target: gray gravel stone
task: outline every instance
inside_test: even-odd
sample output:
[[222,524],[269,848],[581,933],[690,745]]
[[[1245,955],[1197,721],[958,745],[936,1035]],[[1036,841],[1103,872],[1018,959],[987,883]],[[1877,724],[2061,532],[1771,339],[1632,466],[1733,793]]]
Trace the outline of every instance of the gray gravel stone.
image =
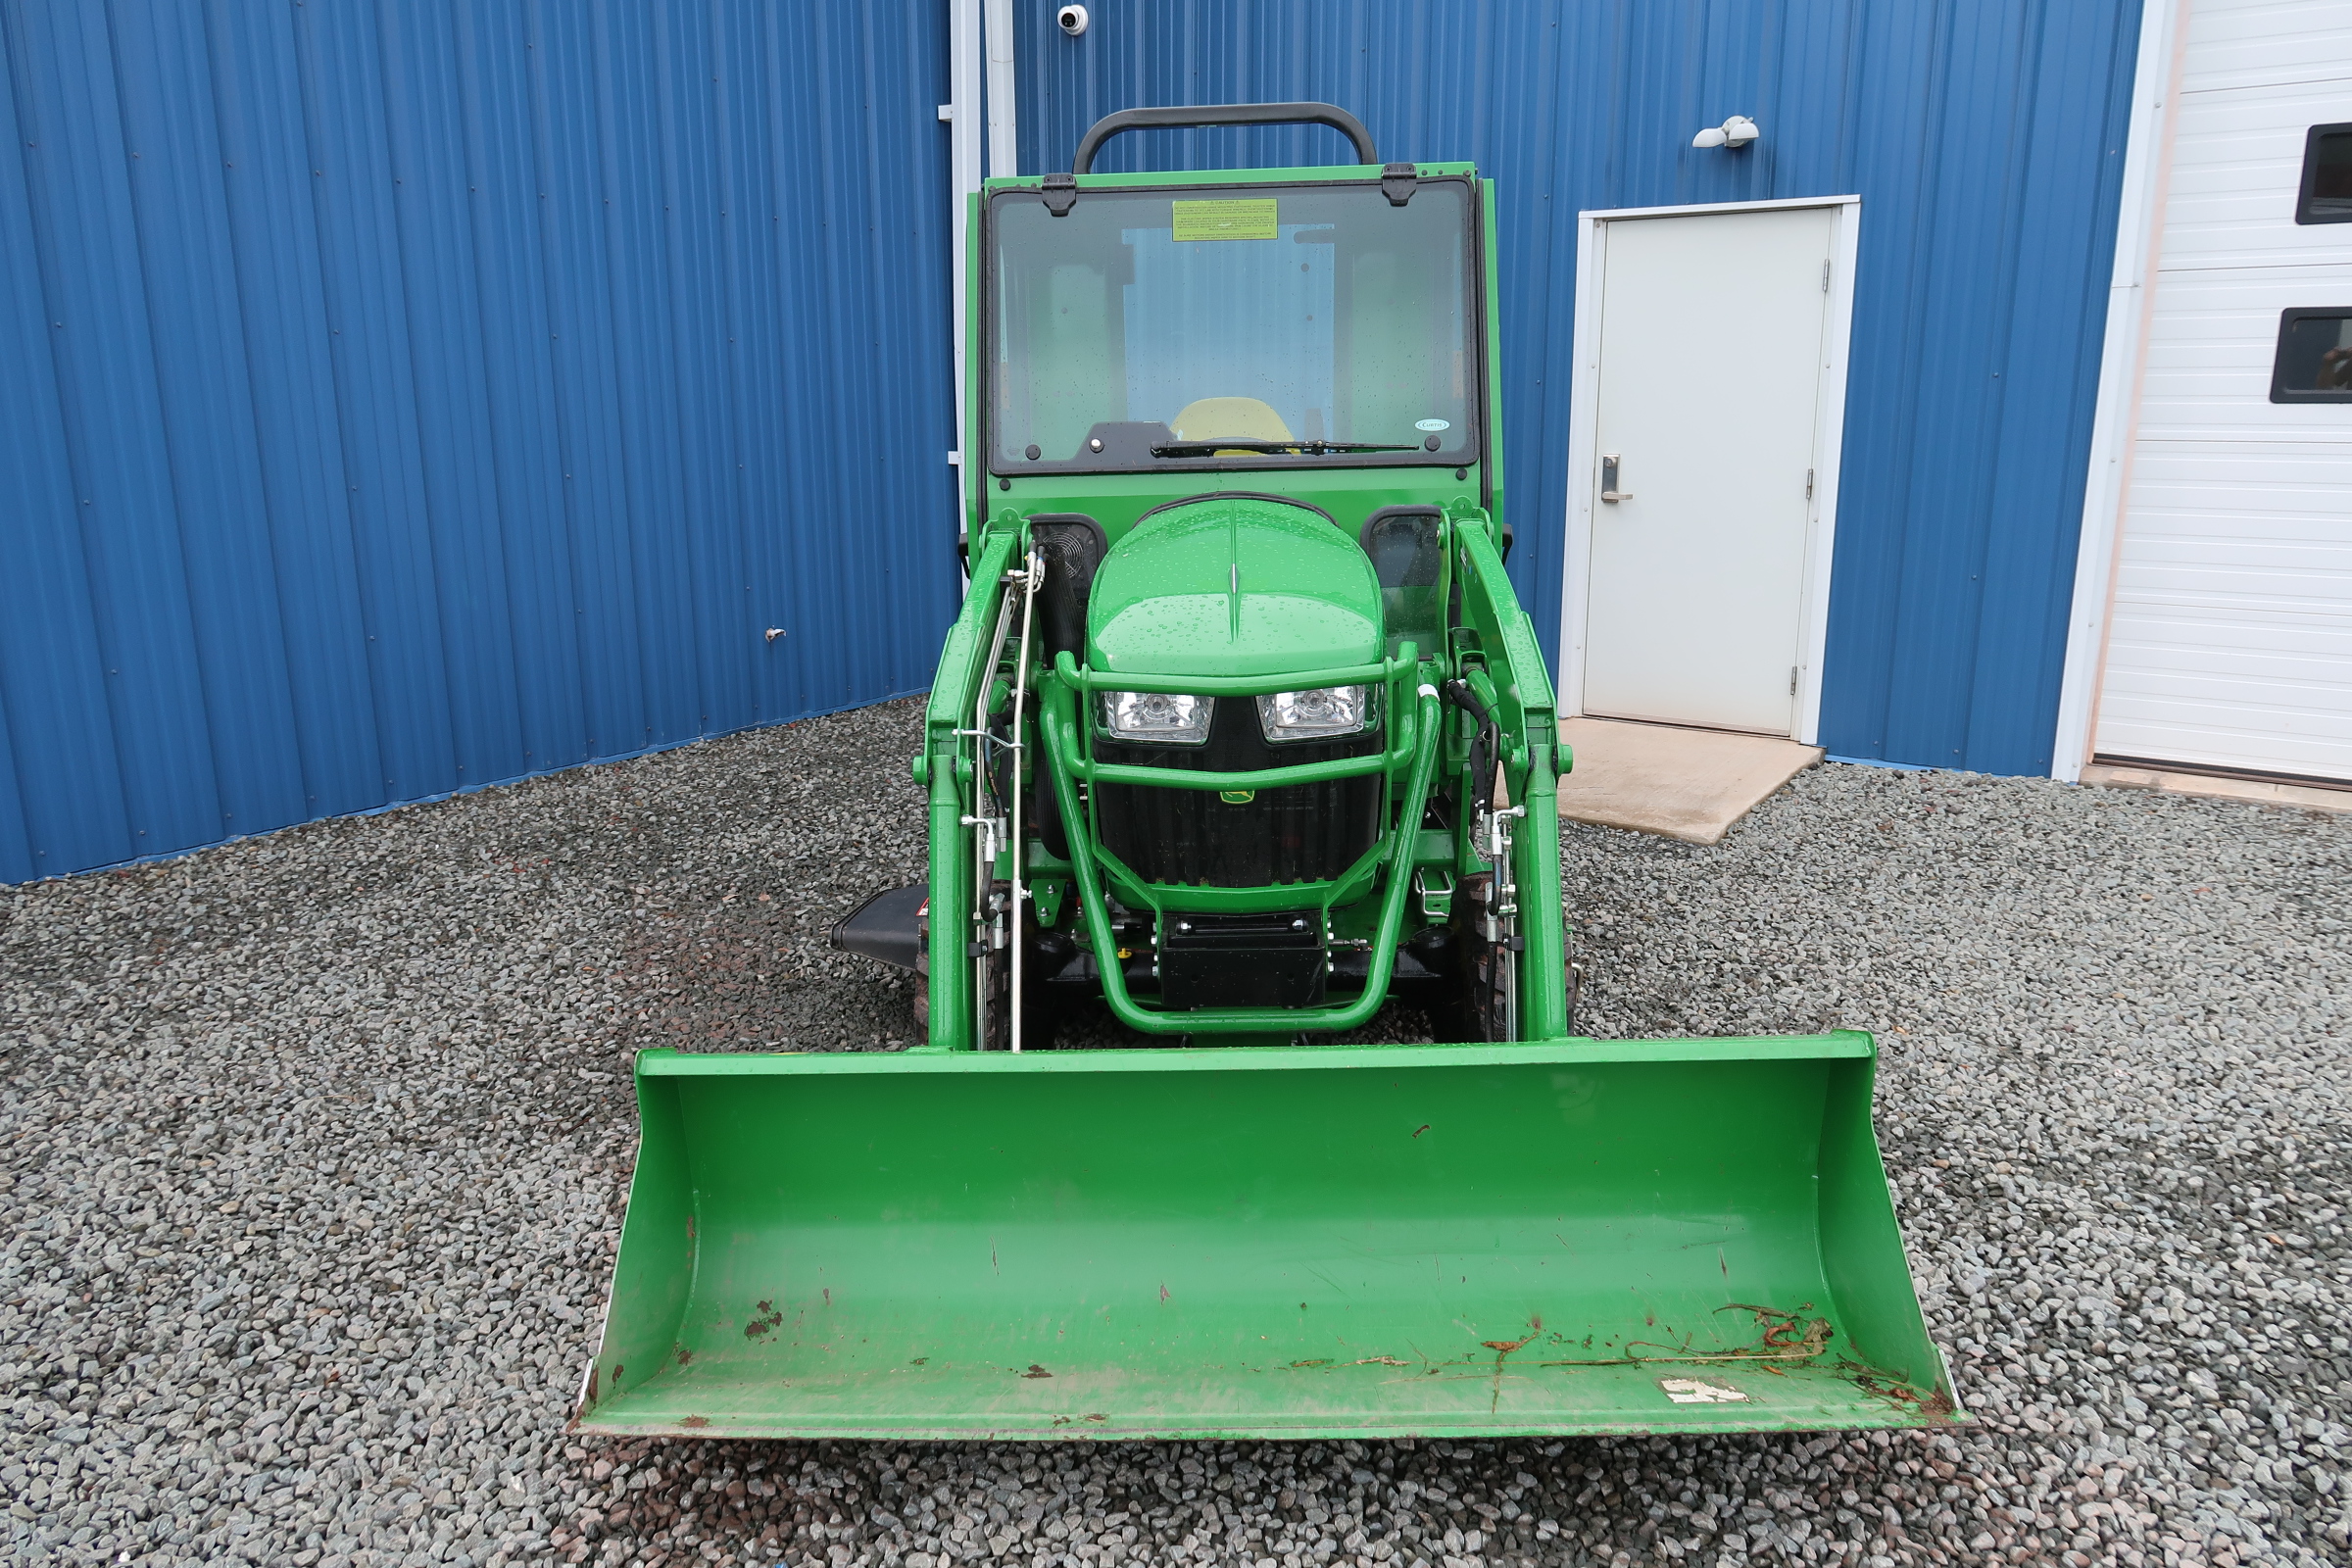
[[906,774],[920,710],[904,702],[364,819],[316,824],[161,865],[0,891],[0,1531],[13,1561],[294,1564],[730,1562],[948,1568],[969,1561],[1418,1564],[1693,1562],[2192,1564],[2348,1562],[2352,1257],[2345,1250],[2352,819],[1968,776],[1826,766],[1804,775],[1711,849],[1571,825],[1562,846],[1592,1033],[1659,1035],[1869,1027],[1882,1036],[1880,1125],[1928,1313],[1980,1425],[1929,1435],[1608,1441],[993,1446],[582,1442],[563,1430],[609,1272],[634,1139],[627,1061],[639,1046],[893,1050],[913,1032],[905,984],[823,944],[830,922],[871,888],[920,874],[920,801]]

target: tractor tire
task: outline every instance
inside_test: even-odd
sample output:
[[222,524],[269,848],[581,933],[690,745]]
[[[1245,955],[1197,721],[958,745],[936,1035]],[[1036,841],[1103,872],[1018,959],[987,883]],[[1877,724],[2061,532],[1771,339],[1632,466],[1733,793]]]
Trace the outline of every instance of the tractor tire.
[[[1054,1049],[1060,1000],[1053,995],[1046,978],[1052,963],[1040,951],[1040,929],[1036,923],[1034,905],[1023,905],[1020,939],[1026,946],[1023,981],[1023,1052]],[[1009,1051],[1011,1043],[1011,974],[1010,952],[991,953],[982,967],[988,997],[986,1036],[978,1043],[981,1050]],[[1000,879],[991,890],[1009,894],[1009,885]]]
[[1451,997],[1430,1008],[1433,1037],[1446,1043],[1493,1042],[1506,1040],[1509,1004],[1505,979],[1509,968],[1497,960],[1501,956],[1483,934],[1485,912],[1493,892],[1493,876],[1484,873],[1463,878],[1457,888],[1453,917],[1455,967]]
[[[981,1010],[985,1023],[976,1047],[983,1051],[1006,1051],[1010,1044],[1009,1009],[1011,957],[1010,949],[1001,951],[991,950],[984,954],[979,964]],[[1009,883],[1000,879],[991,884],[990,892],[992,899],[1000,895],[1009,896]]]

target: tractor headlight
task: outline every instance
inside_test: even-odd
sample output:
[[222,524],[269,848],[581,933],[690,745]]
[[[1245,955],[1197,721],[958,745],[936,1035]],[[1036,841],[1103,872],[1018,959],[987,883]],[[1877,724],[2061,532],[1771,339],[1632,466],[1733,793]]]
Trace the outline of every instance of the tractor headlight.
[[1262,732],[1268,743],[1332,738],[1358,733],[1372,726],[1373,710],[1370,688],[1363,684],[1262,695],[1256,698]]
[[1116,691],[1102,693],[1102,721],[1107,732],[1121,739],[1161,744],[1197,745],[1204,743],[1208,734],[1214,699],[1198,695]]

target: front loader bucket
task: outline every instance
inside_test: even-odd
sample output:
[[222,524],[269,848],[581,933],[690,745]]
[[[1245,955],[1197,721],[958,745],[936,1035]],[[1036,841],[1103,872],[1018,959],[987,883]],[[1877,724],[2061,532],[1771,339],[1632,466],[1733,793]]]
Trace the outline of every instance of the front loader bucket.
[[644,1054],[637,1067],[643,1138],[602,1346],[587,1377],[577,1424],[612,1433],[891,1439],[1588,1434],[1918,1426],[1962,1420],[1914,1295],[1870,1120],[1873,1046],[1866,1035],[1814,1038],[1005,1054]]

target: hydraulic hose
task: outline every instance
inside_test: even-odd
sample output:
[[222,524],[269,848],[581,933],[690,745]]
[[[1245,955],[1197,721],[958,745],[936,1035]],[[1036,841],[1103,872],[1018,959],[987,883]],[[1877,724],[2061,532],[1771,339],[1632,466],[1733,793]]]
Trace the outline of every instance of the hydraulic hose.
[[1472,788],[1480,793],[1474,801],[1465,804],[1472,807],[1492,801],[1494,786],[1494,775],[1499,760],[1500,746],[1498,725],[1489,707],[1465,680],[1454,678],[1446,681],[1441,689],[1447,700],[1471,714],[1478,727],[1473,736],[1467,760]]

